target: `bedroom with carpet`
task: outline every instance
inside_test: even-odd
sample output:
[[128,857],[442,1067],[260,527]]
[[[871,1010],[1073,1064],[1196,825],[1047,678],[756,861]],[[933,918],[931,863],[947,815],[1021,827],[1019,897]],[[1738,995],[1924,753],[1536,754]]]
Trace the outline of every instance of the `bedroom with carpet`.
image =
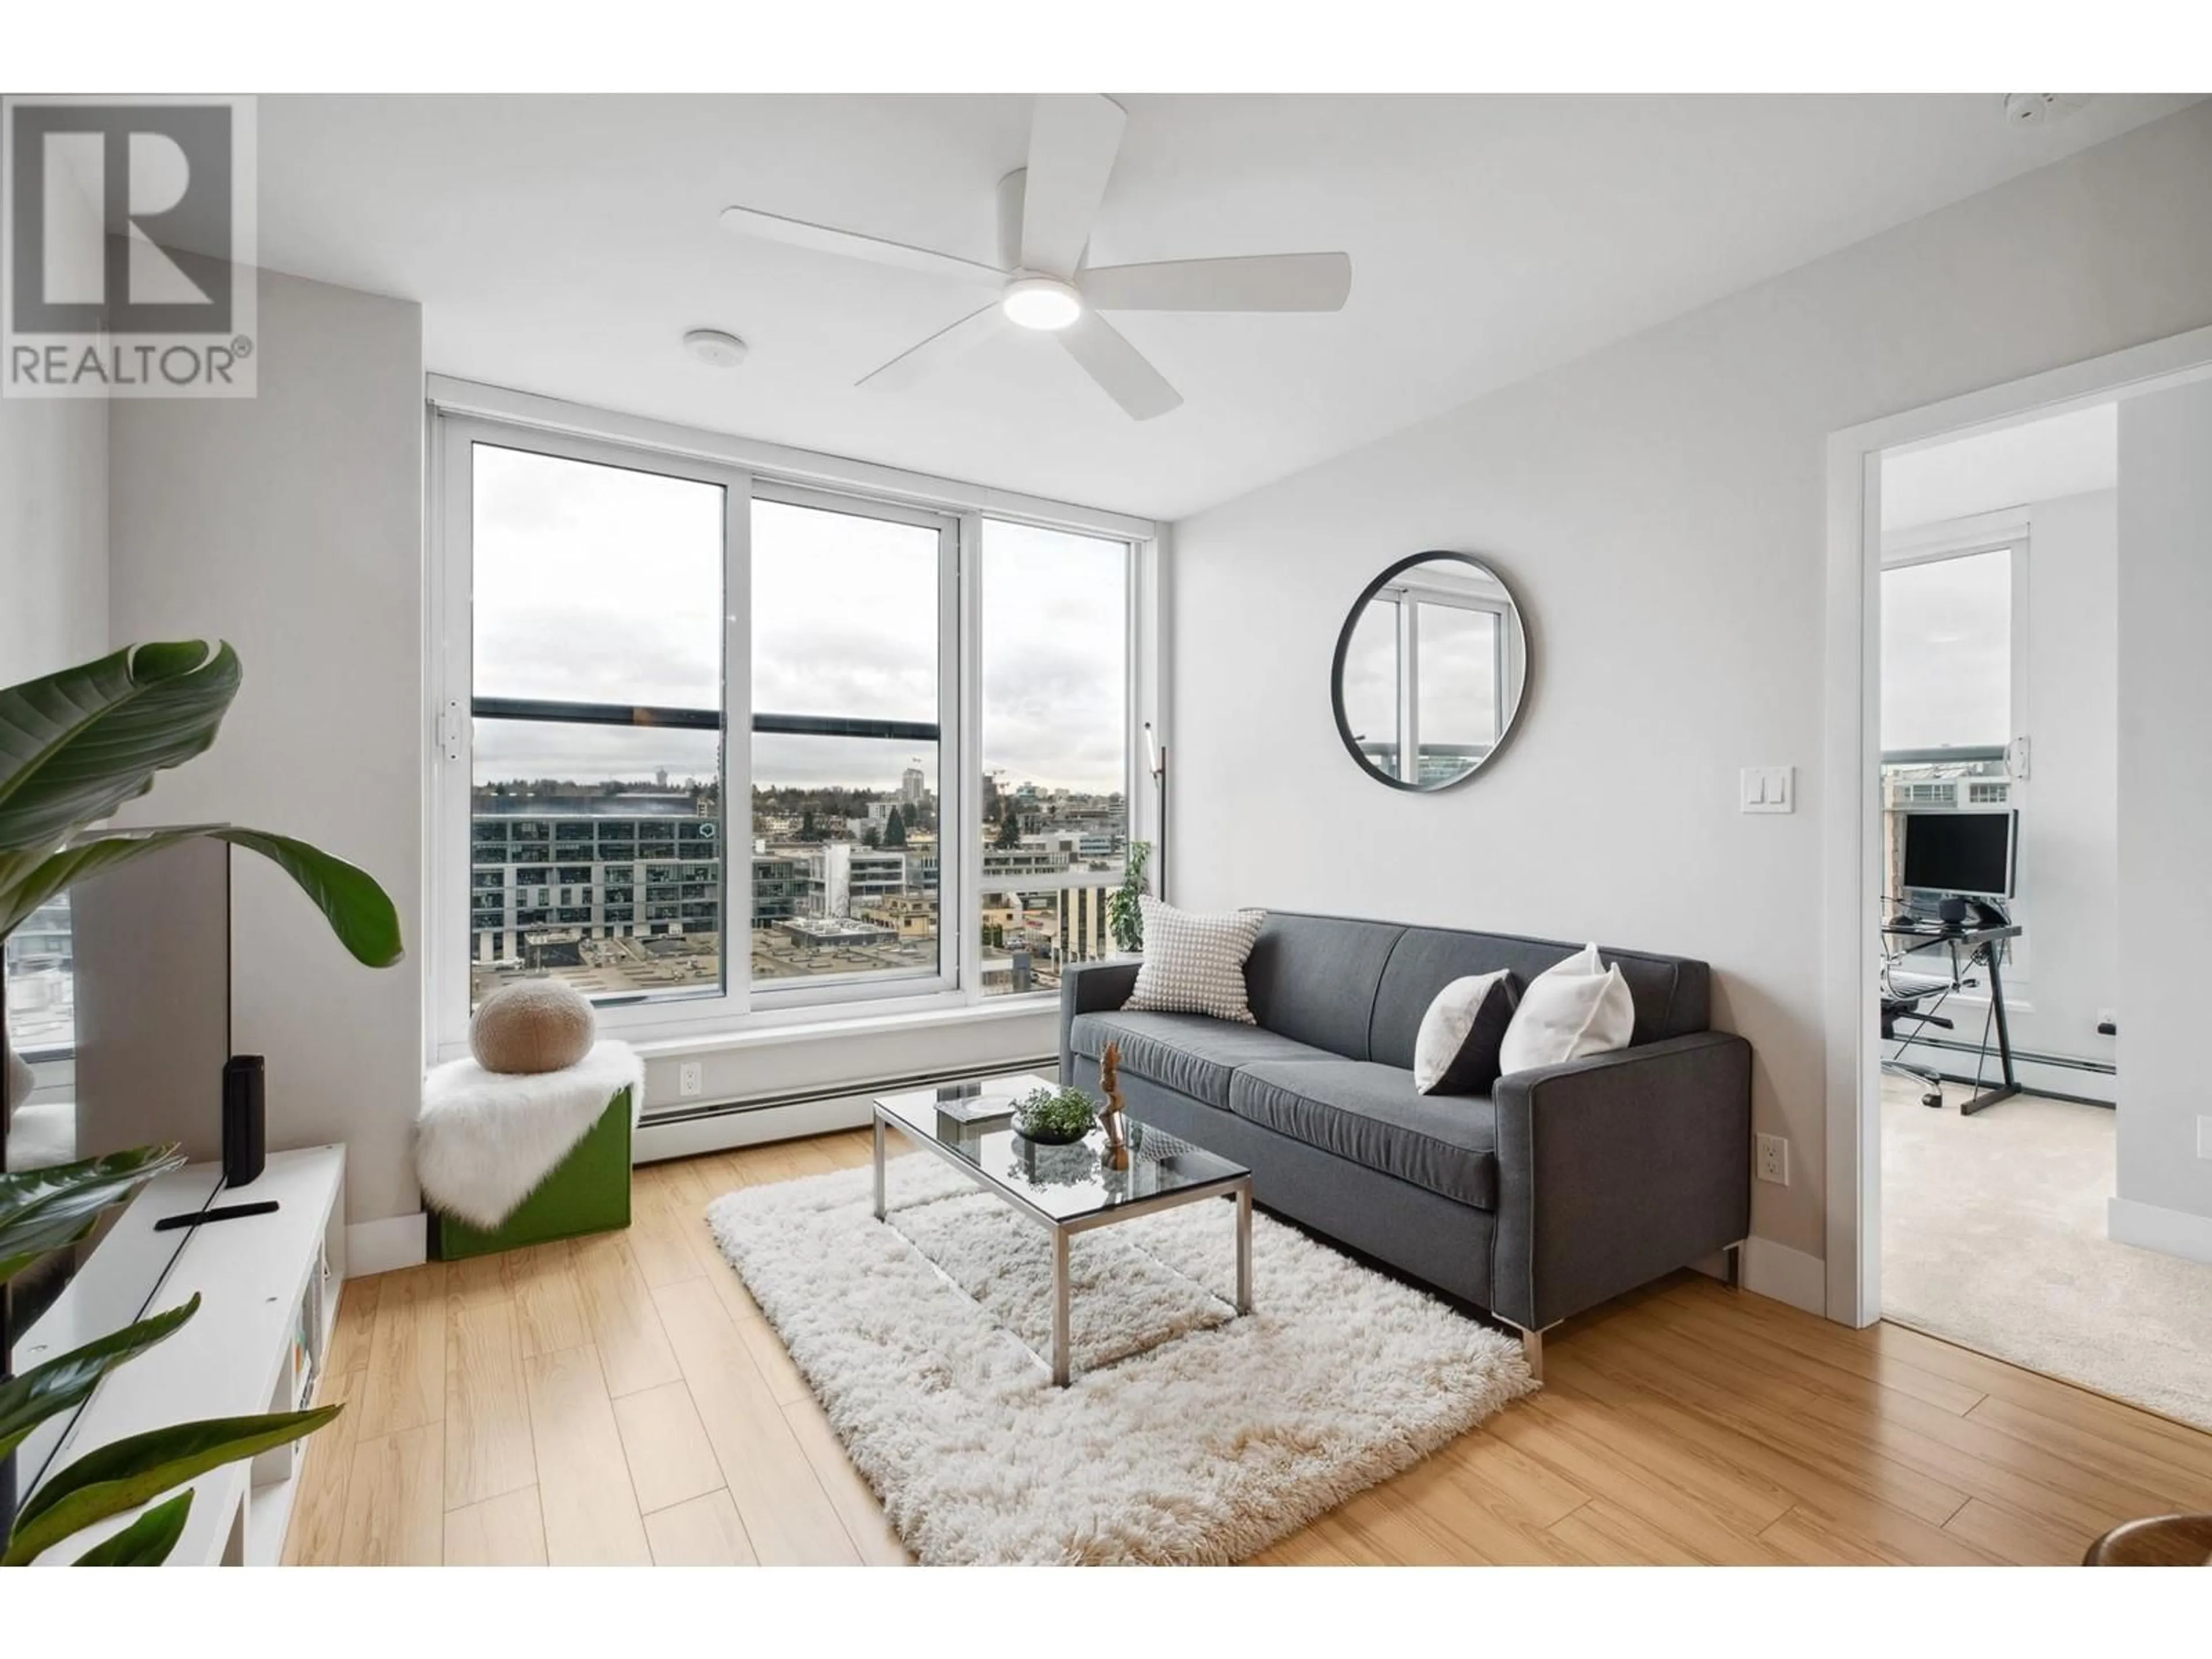
[[[1600,1637],[1742,1601],[1781,1617],[1808,1581],[1696,1567],[2043,1569],[1841,1578],[1904,1618],[1941,1604],[2025,1645],[2110,1630],[2114,1565],[2212,1563],[2212,1139],[2191,1043],[2208,976],[2202,618],[2212,599],[2212,105],[2196,94],[1886,91],[1860,67],[1825,92],[1734,92],[1389,89],[1295,48],[1262,74],[1206,22],[1168,55],[1247,90],[1068,90],[1025,58],[742,90],[617,91],[648,31],[532,46],[514,88],[428,90],[372,45],[341,92],[272,52],[257,94],[9,95],[0,382],[0,906],[7,1091],[0,1184],[0,1562],[287,1568],[126,1580],[325,1620],[318,1585],[366,1589],[341,1648],[497,1620],[503,1642],[636,1641],[638,1607],[793,1641],[841,1603],[878,1633],[950,1616],[929,1567],[1143,1567],[1168,1639],[1374,1640],[1369,1570],[1419,1619],[1464,1607],[1473,1571],[1608,1574]],[[1059,1578],[1006,1574],[994,1622],[1055,1629]],[[1485,1596],[1502,1634],[1542,1639],[1541,1597]],[[73,1616],[44,1573],[0,1624]]]

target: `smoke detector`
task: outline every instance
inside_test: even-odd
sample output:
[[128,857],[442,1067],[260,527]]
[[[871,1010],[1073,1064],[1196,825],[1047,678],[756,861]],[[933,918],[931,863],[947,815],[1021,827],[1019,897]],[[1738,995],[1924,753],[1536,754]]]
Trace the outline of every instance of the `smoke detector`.
[[695,329],[683,336],[684,348],[696,360],[719,368],[734,368],[744,361],[748,349],[740,338],[726,332],[710,329]]
[[2002,105],[2007,125],[2018,127],[2054,124],[2075,113],[2089,101],[2086,94],[2006,94]]

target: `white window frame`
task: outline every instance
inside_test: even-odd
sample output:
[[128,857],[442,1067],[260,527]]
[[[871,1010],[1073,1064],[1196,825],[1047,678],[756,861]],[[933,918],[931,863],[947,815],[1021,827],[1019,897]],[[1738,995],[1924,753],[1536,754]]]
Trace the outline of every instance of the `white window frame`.
[[[982,527],[987,518],[1125,543],[1127,725],[1123,791],[1129,839],[1139,836],[1139,728],[1145,719],[1164,720],[1159,673],[1158,594],[1140,599],[1140,569],[1158,569],[1160,528],[1150,520],[634,417],[441,376],[430,376],[426,448],[431,486],[426,523],[429,572],[426,649],[429,759],[425,936],[426,1054],[437,1060],[468,1053],[472,646],[469,447],[477,441],[722,485],[726,493],[723,732],[746,738],[723,745],[725,985],[720,992],[600,1007],[600,1027],[630,1042],[705,1048],[781,1026],[801,1027],[852,1017],[860,1003],[872,1014],[994,1015],[1049,1001],[1052,992],[984,997],[978,915],[982,885],[980,644]],[[732,953],[726,940],[750,927],[750,501],[759,497],[939,528],[939,973],[925,978],[872,975],[808,983],[750,982],[749,950]]]

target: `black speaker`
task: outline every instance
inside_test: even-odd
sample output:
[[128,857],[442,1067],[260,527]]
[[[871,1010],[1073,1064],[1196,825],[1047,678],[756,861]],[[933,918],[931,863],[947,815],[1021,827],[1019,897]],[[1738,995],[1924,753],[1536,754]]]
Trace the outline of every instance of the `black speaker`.
[[236,1188],[252,1183],[263,1172],[265,1158],[264,1056],[240,1054],[232,1056],[223,1066],[222,1169],[226,1188]]

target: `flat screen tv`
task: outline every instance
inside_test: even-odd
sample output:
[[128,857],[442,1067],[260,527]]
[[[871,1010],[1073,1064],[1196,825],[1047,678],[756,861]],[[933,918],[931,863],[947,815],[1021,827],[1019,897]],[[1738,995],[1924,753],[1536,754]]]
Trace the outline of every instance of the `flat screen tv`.
[[[220,841],[191,840],[165,848],[84,882],[38,913],[5,942],[4,980],[7,1047],[30,1066],[32,1089],[6,1113],[5,1165],[11,1172],[175,1140],[197,1162],[219,1158],[223,1066],[232,1052],[230,994],[230,848]],[[191,1230],[158,1233],[133,1229],[131,1274],[99,1276],[107,1288],[96,1307],[82,1291],[55,1310],[80,1267],[103,1243],[118,1218],[112,1211],[90,1239],[46,1259],[6,1286],[13,1370],[133,1322],[149,1304]],[[15,1492],[30,1492],[71,1419],[51,1419],[18,1450]],[[204,1208],[219,1188],[219,1172],[212,1167],[164,1210]]]

